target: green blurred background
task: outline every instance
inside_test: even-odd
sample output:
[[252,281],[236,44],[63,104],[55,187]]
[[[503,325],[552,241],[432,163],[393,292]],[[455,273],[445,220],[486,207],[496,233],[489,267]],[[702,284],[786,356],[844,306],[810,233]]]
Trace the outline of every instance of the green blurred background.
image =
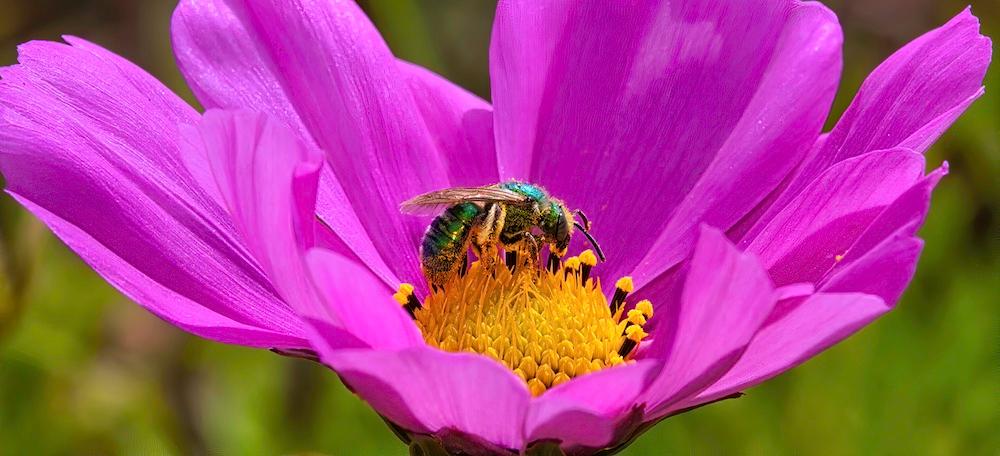
[[[0,206],[0,454],[405,454],[404,448],[365,405],[348,392],[333,375],[318,366],[251,349],[214,344],[186,334],[156,319],[109,287],[33,219],[4,195]],[[929,152],[930,167],[949,159],[952,171],[936,192],[932,212],[922,233],[928,243],[917,276],[898,309],[846,342],[737,400],[719,403],[661,423],[638,440],[625,454],[1000,454],[1000,329],[997,310],[1000,299],[1000,114],[995,93],[1000,87],[996,64],[987,77],[988,91]],[[169,17],[176,0],[0,0],[0,65],[16,62],[15,45],[30,39],[54,39],[71,33],[95,41],[134,61],[193,102],[173,62],[169,40]],[[462,0],[371,0],[362,3],[399,56],[431,67],[483,96],[488,95],[487,50],[493,2]],[[837,12],[846,32],[845,72],[835,111],[842,111],[866,74],[900,45],[956,15],[966,4],[952,0],[841,0],[827,3]],[[1000,2],[972,2],[988,36],[1000,37]]]

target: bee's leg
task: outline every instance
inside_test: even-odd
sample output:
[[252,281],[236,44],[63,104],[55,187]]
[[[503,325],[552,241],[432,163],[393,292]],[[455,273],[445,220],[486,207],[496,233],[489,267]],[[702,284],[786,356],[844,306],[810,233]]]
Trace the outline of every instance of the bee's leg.
[[522,239],[519,244],[521,245],[521,250],[523,250],[525,255],[521,260],[521,264],[527,267],[535,266],[538,264],[540,247],[539,239],[530,233],[525,232],[521,237]]
[[494,269],[499,261],[499,237],[504,225],[506,210],[504,206],[497,204],[490,204],[485,208],[484,213],[473,240],[473,244],[475,248],[477,256],[486,268]]
[[468,259],[468,255],[467,253],[462,256],[462,263],[460,267],[459,272],[460,276],[464,277],[467,274],[468,270],[469,263]]
[[482,267],[488,270],[492,270],[497,267],[499,260],[499,250],[496,243],[491,240],[487,240],[485,243],[481,243],[481,239],[477,236],[472,244],[474,252],[478,259]]
[[505,248],[505,259],[508,267],[512,272],[519,266],[519,259],[523,258],[520,251],[523,249],[522,245],[525,233],[520,232],[513,234],[501,233],[498,237],[498,242]]

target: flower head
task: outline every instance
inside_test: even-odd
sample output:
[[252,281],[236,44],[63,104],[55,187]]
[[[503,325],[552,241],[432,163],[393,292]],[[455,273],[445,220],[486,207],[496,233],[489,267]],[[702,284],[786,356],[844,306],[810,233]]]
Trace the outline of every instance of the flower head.
[[[841,32],[835,15],[819,3],[784,0],[725,2],[702,0],[633,2],[502,0],[498,6],[490,55],[493,106],[424,69],[395,59],[362,11],[350,0],[181,0],[173,19],[173,38],[180,67],[207,113],[199,114],[139,68],[93,44],[67,36],[67,43],[33,42],[21,46],[19,64],[0,70],[0,166],[10,193],[115,287],[162,318],[203,338],[318,357],[414,445],[468,453],[533,451],[556,446],[569,453],[612,452],[659,419],[736,394],[790,368],[848,336],[891,309],[912,277],[922,244],[916,236],[945,165],[925,175],[922,152],[979,96],[992,51],[970,10],[914,41],[877,67],[831,132],[820,134],[841,73]],[[491,185],[513,179],[532,184],[588,215],[608,261],[600,263],[578,235],[551,260],[499,262],[498,241],[480,242],[479,260],[432,287],[422,271],[421,240],[432,218],[400,214],[401,202],[434,189]],[[510,251],[528,247],[509,240]]]

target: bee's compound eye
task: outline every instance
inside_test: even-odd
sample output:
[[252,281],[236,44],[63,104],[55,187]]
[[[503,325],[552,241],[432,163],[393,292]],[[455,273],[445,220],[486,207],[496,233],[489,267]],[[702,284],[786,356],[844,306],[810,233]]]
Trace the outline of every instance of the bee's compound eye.
[[568,219],[565,214],[561,214],[558,218],[557,225],[557,237],[560,241],[564,241],[568,244],[569,236],[569,224]]

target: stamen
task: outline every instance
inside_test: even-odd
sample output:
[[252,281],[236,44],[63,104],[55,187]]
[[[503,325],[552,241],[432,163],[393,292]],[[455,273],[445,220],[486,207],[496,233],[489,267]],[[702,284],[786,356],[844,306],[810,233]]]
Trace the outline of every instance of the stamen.
[[560,263],[560,257],[553,248],[549,253],[547,261],[546,270],[552,273],[554,273],[558,271]]
[[392,296],[407,312],[414,319],[416,310],[422,308],[421,304],[414,294],[414,286],[408,283],[402,283],[399,287],[397,292]]
[[626,328],[625,340],[623,342],[617,354],[623,358],[627,358],[643,339],[648,336],[641,326],[634,325]]
[[597,263],[597,258],[593,251],[588,249],[583,251],[579,256],[580,264],[581,262],[581,279],[584,283],[588,280],[590,273],[592,269]]
[[624,358],[627,358],[642,339],[648,336],[643,327],[653,315],[653,308],[650,300],[643,300],[638,303],[634,309],[628,311],[626,320],[626,324],[621,334],[625,338],[619,350],[618,354]]
[[506,265],[509,270],[513,271],[517,264],[518,260],[518,251],[505,251],[505,261]]
[[564,278],[568,279],[571,274],[573,275],[577,274],[580,268],[581,263],[579,257],[573,257],[567,259],[564,263]]
[[654,309],[650,300],[645,299],[636,304],[635,309],[641,312],[645,317],[648,320],[653,317]]
[[610,307],[612,315],[615,315],[622,306],[628,294],[632,292],[634,288],[632,277],[627,276],[620,279],[616,282],[616,290],[611,302]]

